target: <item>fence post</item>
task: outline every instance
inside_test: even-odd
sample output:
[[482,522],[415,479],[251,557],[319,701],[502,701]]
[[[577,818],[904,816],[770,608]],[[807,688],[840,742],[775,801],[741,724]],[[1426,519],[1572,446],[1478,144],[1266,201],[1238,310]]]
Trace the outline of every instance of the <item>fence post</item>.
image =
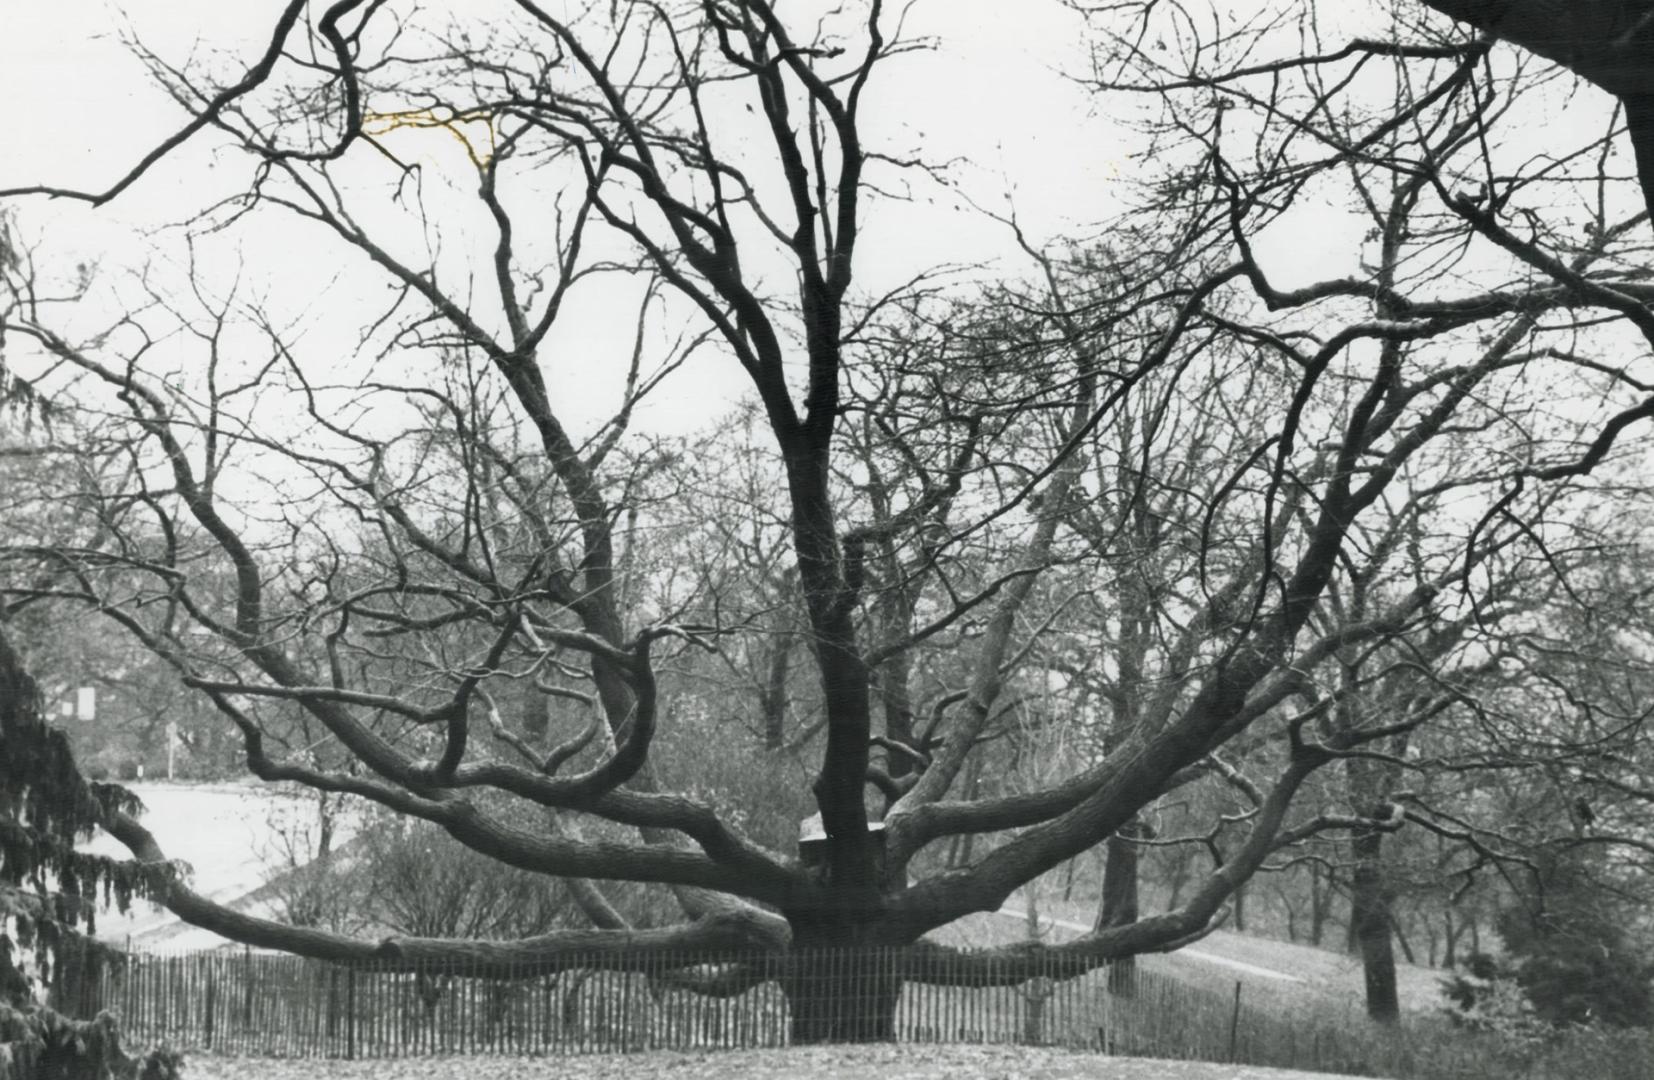
[[1242,982],[1238,978],[1235,983],[1233,1005],[1229,1037],[1229,1049],[1228,1058],[1231,1063],[1236,1063],[1238,1046],[1238,1030],[1241,1006]]
[[[995,1042],[1020,1038],[1030,1043],[1090,1042],[1104,1053],[1203,1054],[1233,1063],[1260,1062],[1286,1048],[1264,1046],[1265,1029],[1255,1030],[1244,1056],[1238,1042],[1245,981],[1236,979],[1230,995],[1202,988],[1197,995],[1141,969],[1129,976],[1138,984],[1117,999],[1106,969],[1052,982],[1070,969],[1042,963],[1020,988],[995,959],[986,965],[986,980],[902,982],[907,973],[928,974],[937,961],[916,962],[898,950],[874,948],[799,953],[780,958],[693,954],[624,963],[620,970],[569,968],[580,976],[555,989],[545,976],[531,983],[544,1000],[540,1016],[521,1031],[514,1000],[468,969],[443,988],[432,978],[423,995],[417,985],[376,988],[377,966],[363,965],[368,982],[360,986],[356,967],[302,963],[288,956],[254,965],[245,946],[239,971],[233,955],[131,956],[125,995],[134,1030],[147,1038],[195,1039],[213,1052],[275,1050],[295,1054],[322,1053],[350,1060],[441,1049],[464,1052],[520,1050],[521,1036],[538,1036],[538,1049],[611,1051],[660,1046],[691,1050],[786,1043],[786,979],[817,995],[854,991],[846,1000],[814,1000],[819,1023],[873,1031],[873,1008],[893,1010],[891,1035],[899,1041]],[[758,963],[784,984],[770,988],[762,978],[743,993],[719,1002],[676,989],[674,980],[651,983],[655,969],[722,972],[724,964]],[[1318,1027],[1294,1033],[1287,1064],[1312,1065],[1327,1056]],[[519,971],[509,968],[501,985],[514,988]],[[266,1038],[252,1037],[255,1014]],[[563,1025],[555,1024],[560,991]],[[1268,1018],[1255,1013],[1253,1027]]]
[[208,1050],[212,1050],[214,1039],[216,992],[216,983],[214,966],[211,962],[211,958],[207,956],[205,966],[205,996],[204,1035],[205,1045]]
[[1099,1051],[1106,1056],[1112,1053],[1110,1033],[1111,995],[1109,983],[1109,971],[1105,967],[1097,995],[1100,1006],[1100,1011],[1098,1031]]
[[346,1056],[348,1060],[354,1060],[356,1048],[356,971],[355,966],[347,969],[346,977],[347,981],[346,993],[347,1041]]

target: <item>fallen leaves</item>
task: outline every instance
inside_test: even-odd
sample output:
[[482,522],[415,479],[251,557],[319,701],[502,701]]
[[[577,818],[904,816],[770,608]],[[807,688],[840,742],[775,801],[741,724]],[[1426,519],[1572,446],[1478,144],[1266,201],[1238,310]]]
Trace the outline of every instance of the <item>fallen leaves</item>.
[[310,1059],[231,1058],[192,1054],[185,1073],[188,1080],[314,1080],[323,1073],[332,1080],[696,1080],[892,1080],[949,1080],[966,1077],[987,1080],[1309,1080],[1327,1075],[1213,1063],[1106,1057],[1081,1051],[1010,1045],[842,1045],[765,1050],[542,1057],[456,1056],[353,1061]]

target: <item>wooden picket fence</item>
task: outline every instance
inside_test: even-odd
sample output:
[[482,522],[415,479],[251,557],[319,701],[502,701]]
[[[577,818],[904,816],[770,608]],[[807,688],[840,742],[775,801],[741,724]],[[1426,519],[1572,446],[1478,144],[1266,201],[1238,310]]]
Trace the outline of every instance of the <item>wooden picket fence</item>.
[[[777,981],[759,978],[716,994],[688,983],[744,963],[774,963],[761,957],[657,956],[616,971],[612,958],[548,975],[468,975],[347,966],[243,949],[179,954],[131,954],[124,964],[59,980],[58,1009],[84,1018],[104,1009],[118,1016],[127,1045],[259,1056],[361,1058],[474,1053],[537,1055],[785,1046],[789,1040],[787,1002]],[[1226,991],[1129,966],[1064,978],[1043,976],[1008,986],[959,987],[904,981],[896,1001],[894,1038],[902,1042],[995,1042],[1079,1047],[1126,1055],[1194,1059],[1306,1069],[1365,1071],[1386,1056],[1381,1043],[1343,1016],[1283,1015],[1267,1003],[1255,1008],[1244,1000],[1241,982]],[[832,954],[837,976],[896,971],[896,949]]]

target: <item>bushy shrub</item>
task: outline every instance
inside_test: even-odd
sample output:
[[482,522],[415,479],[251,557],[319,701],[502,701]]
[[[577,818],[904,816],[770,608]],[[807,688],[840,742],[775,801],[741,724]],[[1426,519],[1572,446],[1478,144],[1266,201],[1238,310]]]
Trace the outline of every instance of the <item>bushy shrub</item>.
[[103,1012],[91,1021],[75,1021],[44,1007],[15,1008],[0,1003],[0,1080],[180,1080],[182,1056],[164,1047],[136,1056],[128,1056],[121,1048],[117,1023],[111,1013]]
[[1471,955],[1461,971],[1441,982],[1448,1005],[1443,1006],[1443,1011],[1455,1026],[1474,1031],[1497,1034],[1521,1041],[1531,1041],[1544,1037],[1549,1026],[1537,1013],[1515,972],[1503,966],[1492,956],[1479,952]]
[[1500,922],[1500,934],[1511,955],[1511,969],[1538,1017],[1552,1024],[1605,1024],[1616,1027],[1646,1027],[1654,1025],[1654,966],[1628,937],[1615,914],[1590,903],[1557,903],[1536,915],[1517,908],[1505,913]]

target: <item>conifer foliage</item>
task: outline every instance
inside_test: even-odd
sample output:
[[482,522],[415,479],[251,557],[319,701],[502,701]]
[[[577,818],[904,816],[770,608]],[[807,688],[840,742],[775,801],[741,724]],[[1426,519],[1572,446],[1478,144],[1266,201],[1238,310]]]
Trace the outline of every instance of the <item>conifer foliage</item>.
[[162,1080],[176,1075],[177,1056],[161,1049],[132,1059],[121,1051],[116,1018],[101,1010],[92,1020],[71,1019],[56,1008],[95,1009],[99,973],[104,965],[121,963],[119,952],[93,940],[97,900],[113,901],[123,911],[135,896],[145,895],[145,880],[135,863],[75,851],[75,844],[111,814],[138,810],[137,797],[116,785],[87,783],[80,775],[65,735],[45,722],[38,689],[0,624],[0,1080],[25,1077],[101,1080],[122,1077]]
[[1527,895],[1501,913],[1498,928],[1515,978],[1539,1018],[1554,1024],[1600,1023],[1615,1027],[1654,1027],[1654,965],[1629,927],[1635,927],[1639,904],[1616,901],[1613,891],[1601,881],[1592,880],[1591,870],[1604,871],[1587,858],[1547,859],[1536,872]]

